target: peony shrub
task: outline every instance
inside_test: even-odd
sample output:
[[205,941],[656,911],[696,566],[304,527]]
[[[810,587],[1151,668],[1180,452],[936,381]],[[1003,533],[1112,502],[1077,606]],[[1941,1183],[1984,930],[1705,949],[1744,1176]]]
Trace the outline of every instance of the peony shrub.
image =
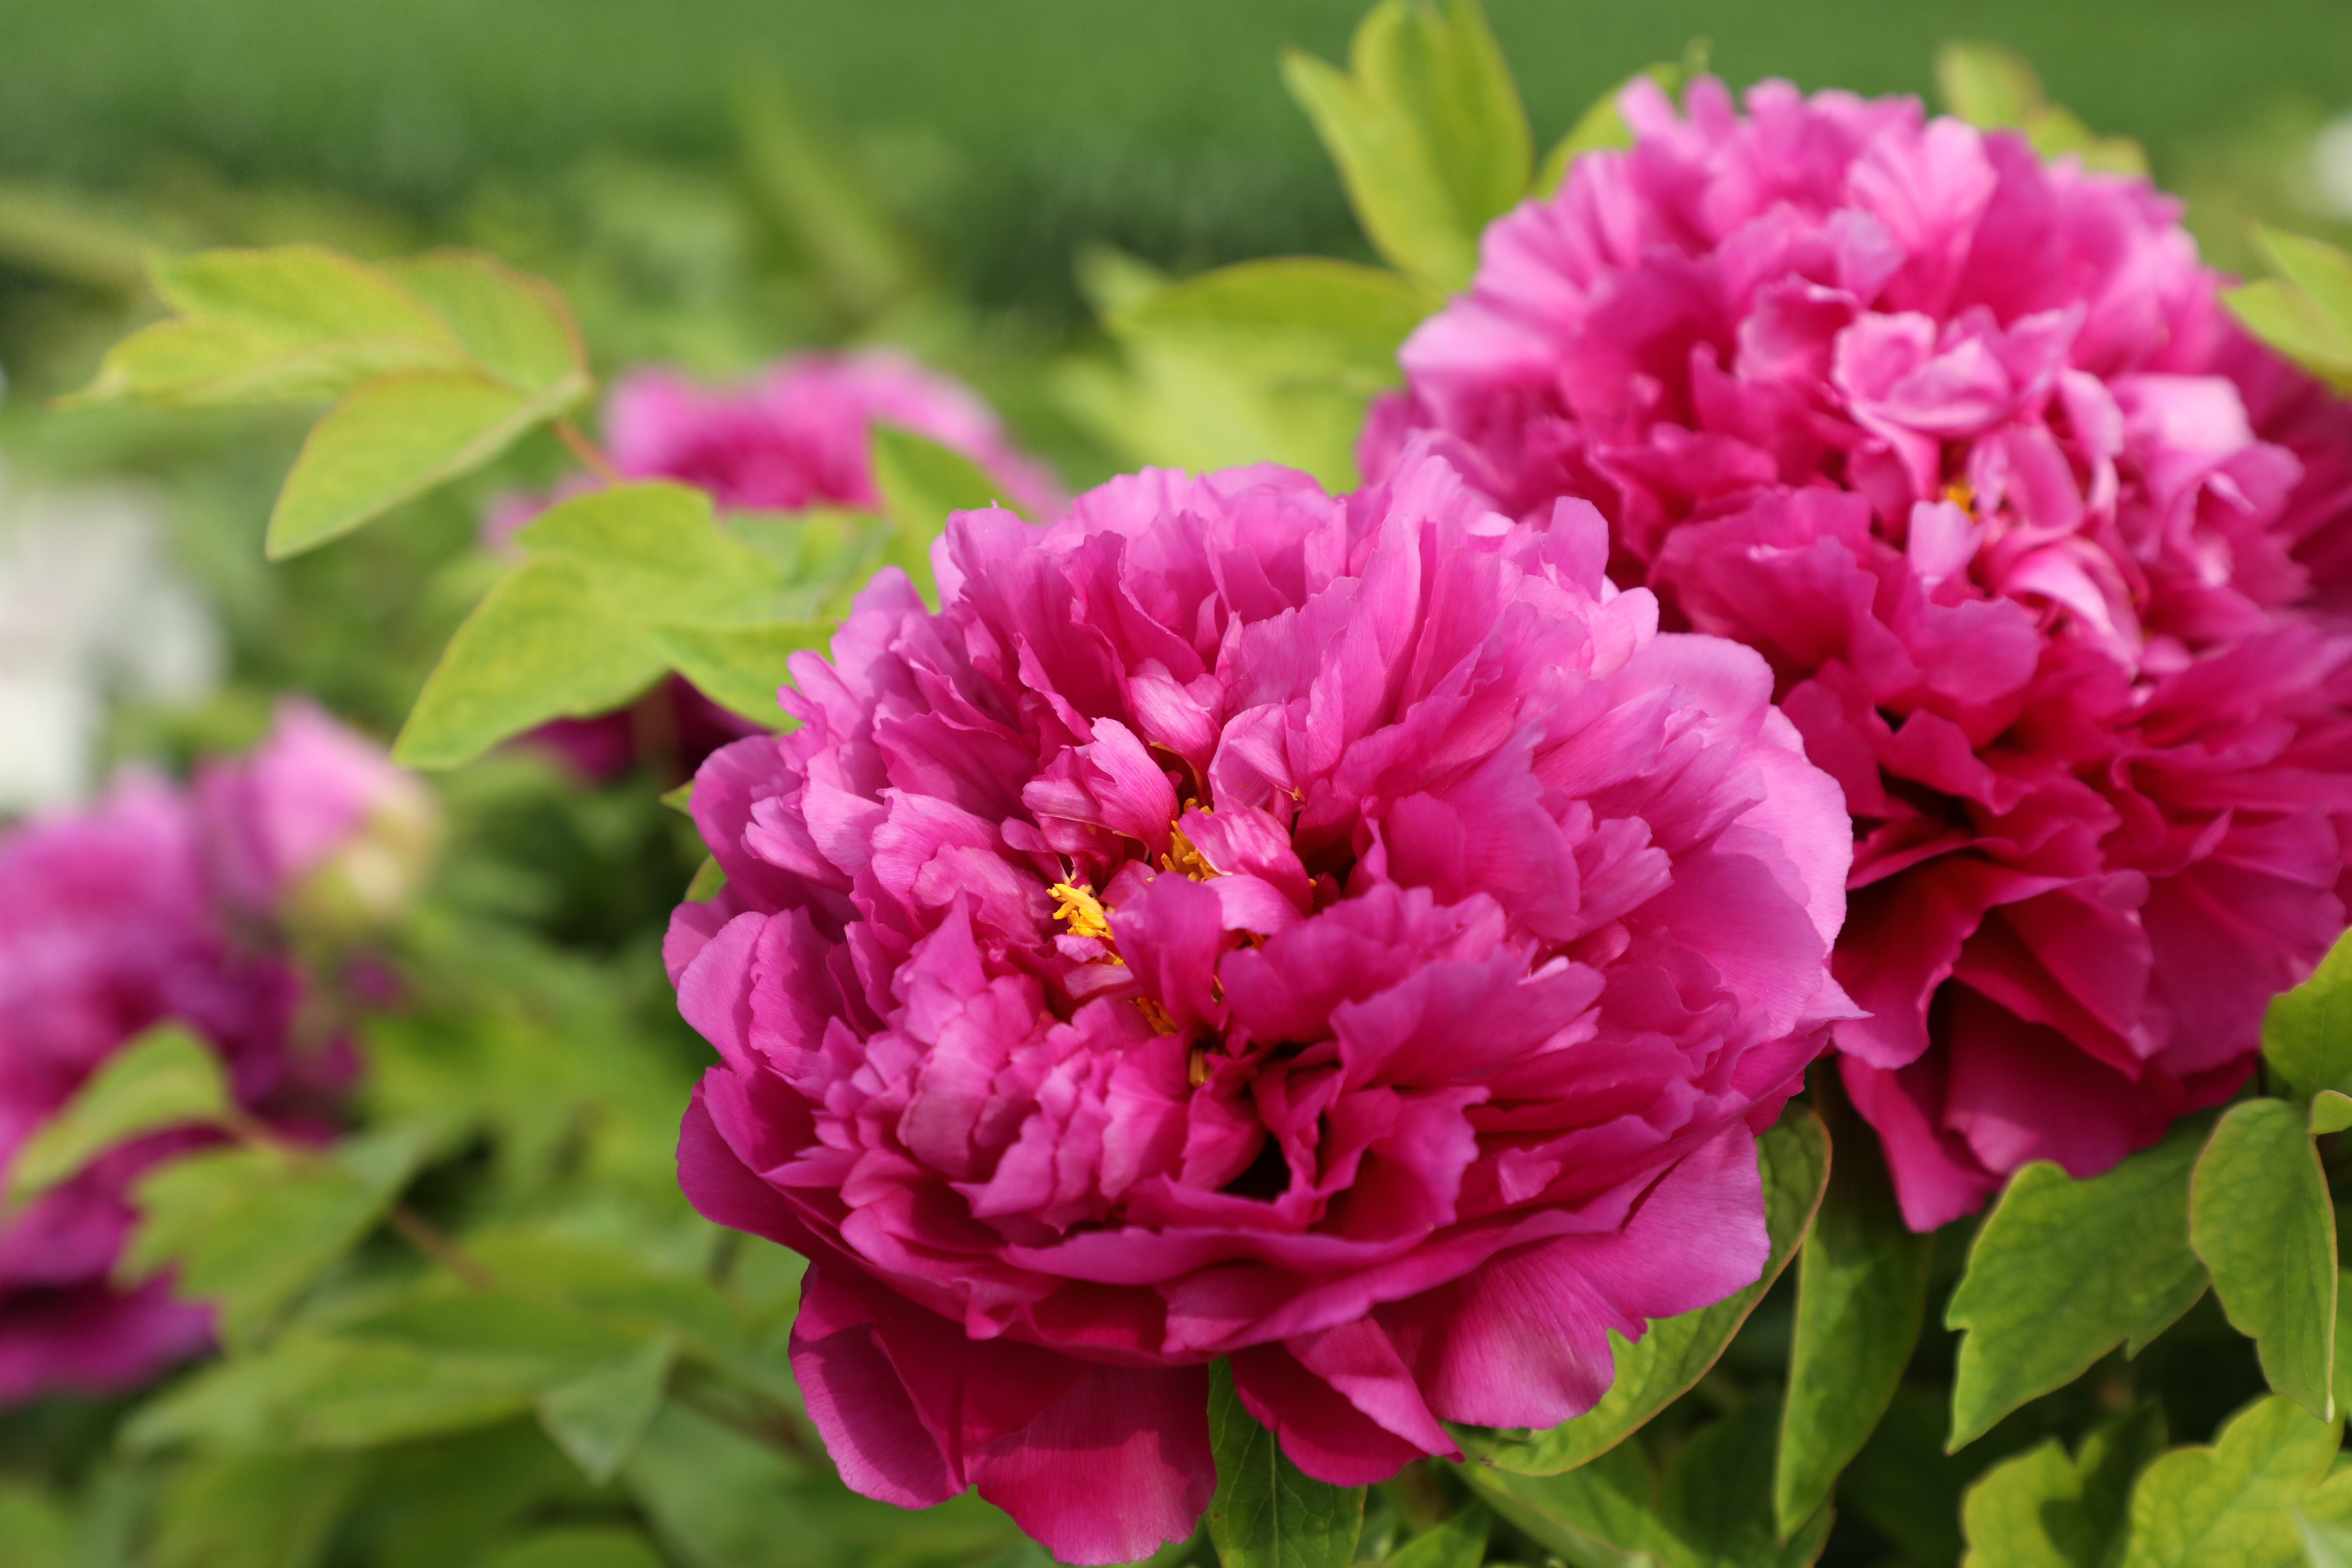
[[1809,756],[1838,779],[1855,823],[1851,916],[1833,966],[1863,1014],[1834,1026],[1845,1086],[1884,1142],[1906,1217],[1923,1230],[1973,1210],[2029,1160],[2093,1176],[2247,1079],[2268,997],[2305,977],[2345,925],[2346,826],[2352,822],[2352,647],[2339,615],[2352,537],[2352,412],[2234,326],[2171,201],[2138,179],[2042,159],[2021,136],[1924,116],[1916,101],[1758,85],[1743,101],[1702,78],[1680,110],[1646,79],[1620,100],[1633,144],[1579,159],[1558,195],[1525,204],[1487,232],[1475,284],[1406,342],[1407,389],[1377,410],[1363,441],[1368,472],[1402,461],[1410,431],[1428,431],[1508,513],[1541,526],[1560,496],[1592,501],[1609,521],[1612,574],[1655,592],[1671,624],[1734,637],[1764,653]]
[[1142,472],[1088,492],[1046,528],[996,511],[957,514],[937,552],[938,614],[887,572],[782,698],[799,730],[737,742],[703,764],[691,805],[727,886],[677,911],[666,952],[685,1013],[720,1052],[686,1121],[680,1177],[707,1216],[785,1242],[812,1258],[792,1353],[812,1417],[853,1489],[915,1506],[976,1486],[1066,1562],[1123,1562],[1187,1534],[1210,1495],[1206,1363],[1229,1355],[1241,1400],[1309,1477],[1353,1487],[1456,1447],[1441,1421],[1549,1426],[1591,1406],[1611,1381],[1609,1335],[1710,1303],[1755,1280],[1767,1256],[1754,1145],[1849,1006],[1824,965],[1842,917],[1849,841],[1834,784],[1805,761],[1758,656],[1716,637],[1657,633],[1653,596],[1608,586],[1600,517],[1571,501],[1539,532],[1492,514],[1442,460],[1409,453],[1385,485],[1340,500],[1292,471]]

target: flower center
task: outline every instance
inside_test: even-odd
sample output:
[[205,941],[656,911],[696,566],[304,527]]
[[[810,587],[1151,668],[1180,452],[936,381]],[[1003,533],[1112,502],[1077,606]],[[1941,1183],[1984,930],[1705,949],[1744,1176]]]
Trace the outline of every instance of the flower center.
[[[1093,939],[1110,946],[1113,941],[1106,909],[1086,883],[1060,882],[1047,889],[1058,903],[1053,919],[1067,922],[1072,936]],[[1122,963],[1114,950],[1109,955],[1110,962]]]

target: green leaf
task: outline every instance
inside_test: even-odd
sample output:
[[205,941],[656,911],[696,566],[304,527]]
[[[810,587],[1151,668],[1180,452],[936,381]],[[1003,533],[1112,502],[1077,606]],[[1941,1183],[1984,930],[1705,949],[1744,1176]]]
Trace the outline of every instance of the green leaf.
[[2072,1458],[2054,1437],[1988,1470],[1968,1492],[1962,1510],[1969,1552],[1962,1568],[2102,1568],[2124,1531],[2134,1479],[2164,1448],[2166,1435],[2161,1406],[2151,1401],[2093,1430]]
[[2260,279],[2222,292],[2223,301],[2252,334],[2342,390],[2352,384],[2352,321],[2332,317],[2309,295],[2277,279]]
[[1588,152],[1629,147],[1634,139],[1617,105],[1621,95],[1635,81],[1646,76],[1670,95],[1679,92],[1685,83],[1706,70],[1707,44],[1704,38],[1691,41],[1679,61],[1654,63],[1618,83],[1588,106],[1567,134],[1547,154],[1533,184],[1537,193],[1548,195],[1559,191],[1574,161]]
[[2339,1448],[2336,1424],[2315,1419],[2290,1400],[2270,1396],[2250,1406],[2224,1426],[2214,1447],[2177,1449],[2156,1460],[2141,1476],[2132,1493],[2122,1568],[2248,1568],[2298,1563],[2302,1546],[2293,1510],[2294,1502],[2325,1477]]
[[315,246],[297,245],[268,249],[209,251],[187,257],[151,258],[150,270],[156,291],[181,315],[137,331],[109,353],[91,385],[74,400],[85,403],[129,397],[182,406],[324,400],[376,375],[463,367],[467,356],[454,331],[420,299],[373,268]]
[[775,609],[785,583],[782,570],[765,554],[727,535],[717,524],[709,495],[699,489],[664,480],[611,485],[550,507],[516,533],[515,540],[536,563],[561,560],[582,568],[610,612],[641,625],[657,622],[735,624],[760,620]]
[[1525,112],[1500,51],[1475,0],[1452,0],[1442,12],[1427,0],[1383,0],[1357,28],[1347,73],[1296,49],[1283,58],[1285,81],[1338,164],[1352,206],[1373,246],[1393,265],[1444,293],[1465,286],[1475,267],[1479,234],[1487,223],[1528,193],[1533,152]]
[[1714,1363],[1793,1254],[1811,1224],[1827,1184],[1831,1161],[1827,1135],[1817,1115],[1808,1107],[1794,1103],[1758,1143],[1771,1250],[1762,1274],[1754,1284],[1711,1307],[1653,1323],[1642,1339],[1630,1346],[1611,1331],[1614,1375],[1610,1388],[1591,1411],[1545,1432],[1497,1435],[1473,1456],[1487,1464],[1523,1474],[1548,1475],[1573,1468],[1612,1448],[1696,1384]]
[[458,341],[474,365],[519,391],[537,392],[568,383],[583,396],[590,384],[585,349],[567,303],[551,285],[511,269],[487,254],[450,250],[431,253],[388,267],[389,275],[430,306]]
[[2339,1131],[2352,1126],[2352,1097],[2334,1089],[2323,1089],[2312,1099],[2309,1115],[2309,1131],[2315,1137]]
[[2306,1117],[2286,1100],[2255,1100],[2238,1104],[2223,1117],[2195,1168],[2190,1193],[2189,1239],[2210,1273],[2213,1288],[2231,1325],[2255,1341],[2263,1372],[2274,1391],[2296,1401],[2323,1421],[2335,1418],[2332,1383],[2338,1285],[2335,1224],[2326,1179],[2306,1129]]
[[683,895],[683,900],[688,902],[707,902],[726,886],[726,874],[715,857],[707,855],[689,882]]
[[2131,138],[2100,138],[2071,112],[2048,101],[2041,79],[2021,55],[1995,44],[1951,41],[1938,50],[1935,72],[1940,96],[1950,113],[1982,128],[2020,130],[2044,159],[2073,153],[2088,168],[2146,176],[2149,169],[2145,151]]
[[267,1333],[293,1298],[373,1228],[432,1144],[434,1133],[419,1126],[395,1126],[352,1139],[327,1156],[297,1158],[277,1150],[243,1148],[201,1152],[158,1168],[142,1179],[134,1193],[142,1217],[118,1266],[124,1278],[137,1279],[176,1264],[178,1291],[217,1305],[220,1333],[233,1348],[252,1343]]
[[[2286,1080],[2297,1100],[2309,1100],[2324,1090],[2352,1087],[2352,932],[2337,941],[2309,978],[2300,984],[2271,998],[2261,1028],[2264,1060]],[[2343,319],[2352,322],[2352,308]]]
[[1342,1568],[1351,1561],[1362,1521],[1364,1489],[1337,1488],[1304,1476],[1281,1451],[1276,1436],[1257,1422],[1241,1403],[1229,1364],[1220,1361],[1213,1369],[1208,1415],[1218,1484],[1206,1515],[1207,1529],[1223,1568]]
[[0,1484],[0,1558],[17,1568],[67,1568],[77,1563],[71,1521],[57,1500],[33,1486],[12,1481]]
[[480,1426],[523,1414],[549,1378],[548,1363],[529,1357],[452,1355],[394,1343],[363,1343],[291,1335],[275,1346],[211,1364],[140,1407],[124,1428],[122,1442],[134,1453],[190,1444],[224,1450],[243,1447],[362,1448]]
[[1120,338],[1153,336],[1187,341],[1270,375],[1315,379],[1375,392],[1398,384],[1397,352],[1406,336],[1444,301],[1428,287],[1399,273],[1324,258],[1300,257],[1249,261],[1216,269],[1147,293],[1108,316],[1105,324]]
[[556,717],[605,711],[633,699],[662,675],[667,664],[659,644],[604,605],[587,570],[572,560],[529,561],[497,584],[454,635],[416,701],[394,748],[396,762],[418,768],[449,768],[469,762],[499,742]]
[[1887,1408],[1915,1348],[1922,1326],[1936,1246],[1933,1236],[1913,1235],[1904,1221],[1874,1139],[1849,1116],[1840,1121],[1838,1150],[1820,1211],[1799,1255],[1794,1333],[1774,1487],[1774,1510],[1782,1531],[1791,1531],[1814,1514]]
[[1772,1503],[1773,1433],[1779,1420],[1776,1400],[1752,1399],[1735,1415],[1706,1427],[1677,1448],[1662,1475],[1654,1477],[1638,1444],[1623,1444],[1575,1470],[1539,1478],[1470,1465],[1459,1473],[1496,1511],[1542,1545],[1580,1568],[1628,1568],[1639,1563],[1671,1568],[1801,1568],[1819,1556],[1832,1521],[1825,1505],[1781,1542],[1774,1523]]
[[194,1457],[171,1475],[158,1505],[152,1568],[309,1568],[323,1556],[334,1527],[362,1477],[359,1465],[349,1456],[298,1452],[238,1452]]
[[937,598],[929,555],[930,543],[941,534],[950,512],[1003,506],[1011,510],[1004,486],[979,464],[960,452],[906,429],[877,422],[871,433],[871,461],[875,485],[895,526],[886,551],[887,563],[902,568],[929,602]]
[[657,797],[662,805],[684,816],[692,817],[691,798],[693,786],[692,780],[663,793]]
[[218,1121],[231,1112],[233,1102],[215,1056],[208,1046],[179,1023],[168,1022],[153,1026],[127,1044],[89,1076],[73,1100],[21,1146],[10,1172],[9,1198],[19,1203],[67,1181],[101,1153],[117,1145],[168,1127]]
[[1382,1561],[1390,1568],[1477,1568],[1484,1558],[1493,1518],[1486,1509],[1474,1505],[1457,1510],[1433,1529],[1393,1549]]
[[469,369],[415,371],[377,377],[353,388],[312,428],[294,463],[269,519],[265,549],[270,560],[281,560],[314,548],[456,477],[481,466],[575,398],[579,389],[562,384],[552,393],[530,396]]
[[592,1481],[601,1485],[616,1476],[656,1415],[665,1393],[676,1346],[667,1336],[652,1339],[618,1361],[546,1391],[537,1401],[538,1415],[546,1431]]
[[614,1528],[567,1528],[541,1531],[526,1541],[499,1552],[486,1560],[483,1568],[665,1568],[661,1559],[636,1531]]
[[825,650],[837,623],[828,619],[803,619],[739,626],[661,626],[651,628],[651,638],[671,666],[705,695],[736,713],[772,729],[787,730],[795,722],[779,708],[778,689],[793,684],[788,660],[794,652]]
[[2352,1568],[2352,1526],[2336,1522],[2312,1519],[2298,1510],[2294,1517],[2304,1546],[2305,1560],[2311,1568]]
[[2188,1310],[2206,1286],[2205,1269],[2189,1245],[2189,1176],[2209,1124],[2200,1119],[2181,1124],[2159,1145],[2129,1157],[2101,1177],[2077,1182],[2048,1162],[2031,1163],[2016,1173],[1974,1239],[1965,1275],[1947,1305],[1946,1326],[1963,1331],[1954,1387],[1950,1447],[1955,1450],[1979,1436],[2011,1409],[2070,1382],[2120,1342],[2133,1355]]

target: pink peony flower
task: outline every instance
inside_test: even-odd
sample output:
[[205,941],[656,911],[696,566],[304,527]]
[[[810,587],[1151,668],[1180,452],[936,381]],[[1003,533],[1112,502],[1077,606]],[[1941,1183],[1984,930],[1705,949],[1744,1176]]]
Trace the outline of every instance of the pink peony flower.
[[[239,1100],[268,1116],[300,1110],[330,1084],[332,1058],[297,1058],[287,1047],[300,983],[278,957],[237,949],[218,917],[205,874],[196,816],[185,797],[150,779],[131,778],[83,815],[25,824],[0,837],[0,1170],[97,1067],[127,1040],[167,1018],[184,1023],[217,1048]],[[0,1405],[59,1390],[106,1391],[132,1385],[209,1343],[209,1308],[174,1299],[163,1279],[124,1291],[109,1276],[135,1217],[124,1194],[139,1173],[202,1136],[164,1132],[123,1146],[0,1223]]]
[[[846,354],[803,353],[781,360],[748,386],[728,389],[705,386],[667,368],[640,369],[619,377],[604,407],[604,430],[614,465],[626,479],[676,479],[704,489],[721,510],[797,510],[821,506],[870,508],[880,504],[868,463],[872,426],[892,423],[963,453],[1007,485],[1007,499],[1032,516],[1054,515],[1065,500],[1050,472],[1011,445],[996,416],[967,387],[895,352],[870,350]],[[758,729],[673,676],[631,711],[549,722],[531,736],[592,779],[615,778],[641,758],[650,735],[677,755],[682,777],[718,746]],[[483,525],[484,542],[499,547],[549,503],[538,498],[509,497],[493,506]],[[554,499],[587,487],[583,481],[559,490]]]
[[1591,500],[1610,521],[1612,573],[1657,592],[1670,623],[1737,637],[1764,652],[1810,757],[1839,778],[1854,820],[1853,902],[1834,969],[1866,1016],[1836,1026],[1845,1083],[1885,1142],[1907,1219],[1923,1230],[1974,1209],[2020,1163],[2046,1157],[2084,1176],[2156,1140],[2178,1114],[2227,1098],[2250,1069],[2265,998],[2305,975],[2344,924],[2345,831],[2352,806],[2352,667],[2334,614],[2352,605],[2352,412],[2231,327],[2172,203],[2139,181],[2040,161],[2021,138],[1923,117],[1916,103],[1759,85],[1739,114],[1720,82],[1700,80],[1681,116],[1653,84],[1638,83],[1620,100],[1636,144],[1580,160],[1559,195],[1528,203],[1488,230],[1475,286],[1406,342],[1407,392],[1378,410],[1364,440],[1364,470],[1379,474],[1424,429],[1513,515],[1540,522],[1562,496]]
[[298,915],[331,925],[375,924],[396,916],[415,896],[438,835],[438,807],[420,778],[394,766],[382,746],[349,730],[306,699],[281,700],[270,735],[247,757],[211,763],[200,771],[194,786],[208,867],[224,899],[245,914],[268,915],[296,902]]
[[1715,1301],[1756,1279],[1767,1252],[1754,1145],[1848,1005],[1826,973],[1851,845],[1834,784],[1807,763],[1755,654],[1715,638],[1656,634],[1654,600],[1606,584],[1600,518],[1573,502],[1541,533],[1487,512],[1444,462],[1408,458],[1387,484],[1343,501],[1284,468],[1123,477],[1079,498],[1062,522],[1034,528],[1000,510],[958,513],[935,553],[943,608],[932,616],[896,572],[869,585],[824,659],[801,655],[783,702],[803,727],[731,744],[700,769],[692,808],[728,885],[675,915],[666,953],[685,1015],[719,1050],[682,1130],[681,1181],[709,1218],[783,1242],[812,1259],[791,1353],[810,1412],[849,1486],[870,1497],[924,1506],[975,1485],[1065,1562],[1123,1562],[1188,1533],[1213,1490],[1205,1363],[1230,1356],[1241,1399],[1310,1476],[1360,1485],[1455,1446],[1440,1421],[1547,1426],[1591,1407],[1612,1380],[1608,1335]]

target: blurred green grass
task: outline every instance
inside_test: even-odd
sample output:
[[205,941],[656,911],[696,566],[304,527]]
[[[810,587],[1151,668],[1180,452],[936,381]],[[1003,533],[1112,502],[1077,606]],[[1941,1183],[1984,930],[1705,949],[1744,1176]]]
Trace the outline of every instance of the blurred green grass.
[[[1282,95],[1274,58],[1286,43],[1337,56],[1363,7],[1357,0],[1197,0],[1187,5],[1114,5],[1094,0],[109,0],[94,5],[0,0],[0,174],[87,187],[121,188],[190,159],[241,184],[285,182],[425,213],[448,208],[488,179],[544,180],[601,148],[688,161],[719,155],[730,146],[729,85],[747,65],[773,68],[818,117],[870,142],[877,179],[891,184],[977,301],[1068,303],[1069,257],[1095,238],[1182,266],[1292,250],[1350,251],[1354,228],[1305,121]],[[2352,8],[2336,0],[1938,1],[1895,5],[1853,0],[1490,0],[1489,9],[1541,132],[1557,135],[1607,83],[1705,35],[1717,68],[1735,82],[1780,73],[1807,85],[1926,92],[1933,46],[1956,35],[2008,43],[2037,63],[2056,97],[2102,129],[2140,137],[2165,173],[2198,146],[2246,130],[2266,106],[2297,102],[2315,111],[2352,102]]]

